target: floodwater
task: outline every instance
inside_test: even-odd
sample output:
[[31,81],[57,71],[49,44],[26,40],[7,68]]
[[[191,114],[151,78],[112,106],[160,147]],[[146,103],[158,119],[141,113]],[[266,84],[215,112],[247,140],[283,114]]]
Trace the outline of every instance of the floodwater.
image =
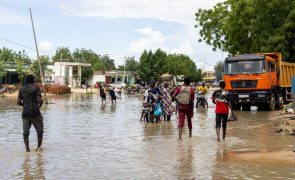
[[[295,179],[295,157],[292,152],[295,148],[295,136],[284,136],[273,132],[273,128],[279,123],[278,118],[280,111],[268,112],[251,111],[245,112],[237,111],[238,121],[228,123],[228,134],[225,142],[217,142],[214,127],[214,106],[210,103],[208,109],[200,109],[195,112],[193,120],[193,137],[189,139],[187,127],[184,132],[182,141],[177,141],[178,136],[177,127],[177,119],[174,114],[171,122],[163,122],[156,124],[139,122],[142,98],[137,96],[127,97],[118,100],[115,106],[108,101],[106,105],[102,105],[98,96],[94,94],[73,94],[67,95],[50,97],[50,104],[42,106],[45,127],[44,142],[41,151],[26,153],[22,139],[21,108],[16,105],[15,98],[9,97],[0,97],[0,179],[125,179],[237,179]],[[36,132],[32,126],[30,138],[31,149],[36,148]]]

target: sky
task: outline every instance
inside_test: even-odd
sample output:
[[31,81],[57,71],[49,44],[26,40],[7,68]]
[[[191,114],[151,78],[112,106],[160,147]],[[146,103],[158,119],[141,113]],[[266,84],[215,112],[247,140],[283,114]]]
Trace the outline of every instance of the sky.
[[[41,54],[46,55],[53,56],[57,48],[61,46],[68,47],[72,52],[77,48],[82,48],[91,49],[99,54],[109,54],[114,59],[117,66],[124,64],[124,57],[133,56],[138,60],[143,50],[155,50],[159,48],[164,50],[168,53],[182,53],[188,55],[196,64],[198,68],[203,68],[207,70],[212,70],[216,62],[222,60],[228,54],[219,50],[214,53],[211,46],[197,40],[200,38],[198,31],[195,27],[195,13],[199,8],[206,9],[211,8],[217,3],[223,0],[104,0],[24,0],[0,0],[0,48],[4,46],[16,50],[25,50],[31,58],[36,58],[36,51],[32,50],[35,46],[32,28],[30,19],[29,8],[31,8],[33,16],[38,45]],[[24,44],[26,47],[19,46]]]

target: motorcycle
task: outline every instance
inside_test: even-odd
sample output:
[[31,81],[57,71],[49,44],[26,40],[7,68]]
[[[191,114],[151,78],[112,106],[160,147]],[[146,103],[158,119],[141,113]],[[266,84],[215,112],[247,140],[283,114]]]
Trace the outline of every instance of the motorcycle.
[[207,107],[208,109],[208,103],[204,93],[200,92],[197,92],[196,104],[196,108],[203,107]]
[[6,86],[4,88],[3,86],[0,90],[0,94],[2,95],[6,93],[12,94],[16,91],[15,88],[10,87]]

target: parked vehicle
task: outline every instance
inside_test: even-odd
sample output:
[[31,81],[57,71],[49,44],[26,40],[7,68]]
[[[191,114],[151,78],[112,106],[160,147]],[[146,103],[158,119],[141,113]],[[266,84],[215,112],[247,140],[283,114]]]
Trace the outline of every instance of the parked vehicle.
[[226,84],[226,88],[225,89],[229,91],[233,102],[232,104],[234,109],[238,110],[242,107],[243,110],[250,110],[250,105],[256,105],[259,109],[266,110],[273,110],[276,108],[281,109],[284,103],[291,101],[291,77],[295,75],[295,63],[282,62],[282,58],[281,53],[259,53],[255,54],[248,54],[235,56],[226,58],[224,68],[224,80]]
[[212,87],[215,88],[219,87],[219,82],[221,81],[216,82],[218,81],[212,83]]
[[207,107],[208,109],[208,104],[207,99],[204,93],[203,93],[199,91],[197,93],[196,104],[196,108],[203,107]]
[[0,87],[0,94],[4,94],[7,93],[11,94],[15,92],[16,91],[16,87],[15,86],[11,86],[7,85],[8,86],[4,86]]
[[111,86],[118,89],[125,88],[126,84],[122,82],[115,82],[117,83],[108,84]]

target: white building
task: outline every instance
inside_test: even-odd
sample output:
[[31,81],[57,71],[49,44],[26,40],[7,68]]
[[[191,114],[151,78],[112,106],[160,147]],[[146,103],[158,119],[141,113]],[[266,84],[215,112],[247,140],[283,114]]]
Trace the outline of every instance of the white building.
[[[81,87],[81,83],[82,67],[89,67],[92,65],[88,63],[63,62],[55,62],[53,66],[48,66],[49,71],[46,72],[45,79],[46,82],[54,82],[54,84],[63,85],[67,85],[70,87]],[[78,74],[73,74],[73,67],[77,67],[78,72],[76,73]]]

